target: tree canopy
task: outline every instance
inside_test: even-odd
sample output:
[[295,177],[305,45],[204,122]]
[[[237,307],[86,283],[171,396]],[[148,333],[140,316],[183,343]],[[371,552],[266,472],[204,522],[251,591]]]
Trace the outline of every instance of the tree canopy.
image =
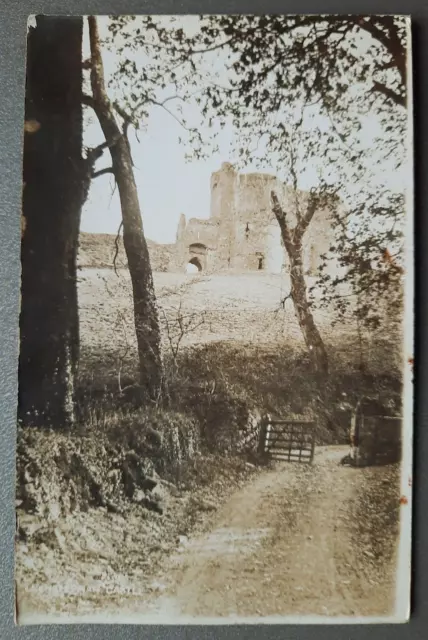
[[[322,304],[334,303],[339,319],[358,295],[365,295],[362,316],[371,326],[380,322],[376,296],[385,293],[399,295],[401,285],[407,173],[408,92],[407,87],[407,23],[405,17],[385,16],[226,16],[201,16],[189,22],[174,18],[124,17],[112,19],[110,30],[119,54],[123,56],[116,81],[122,85],[127,109],[141,122],[152,105],[167,107],[174,105],[173,117],[180,113],[194,151],[198,156],[225,126],[232,127],[236,134],[236,152],[242,165],[268,166],[285,181],[302,190],[334,190],[344,205],[331,211],[336,238],[321,268],[316,288],[321,291]],[[202,116],[205,127],[185,121],[191,104]],[[326,267],[334,255],[339,260],[342,275],[331,276]],[[352,290],[342,295],[344,283]]]

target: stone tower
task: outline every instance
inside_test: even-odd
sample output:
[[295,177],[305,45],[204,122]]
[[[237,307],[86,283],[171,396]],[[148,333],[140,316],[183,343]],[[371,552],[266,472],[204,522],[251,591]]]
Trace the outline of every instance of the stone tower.
[[218,236],[217,251],[218,261],[226,268],[234,267],[235,247],[236,190],[238,175],[234,167],[231,163],[223,163],[220,170],[212,174],[211,181],[211,199],[210,218],[218,223]]
[[180,244],[183,238],[186,226],[186,219],[185,215],[181,212],[180,216],[176,234],[176,242]]
[[212,174],[211,179],[211,201],[210,218],[219,219],[223,221],[227,219],[232,220],[234,216],[235,196],[236,182],[238,175],[233,165],[226,162],[221,165],[220,170]]
[[[271,192],[275,192],[286,214],[290,227],[295,226],[298,202],[304,207],[309,194],[297,193],[273,175],[261,173],[238,173],[231,163],[223,163],[220,169],[211,175],[211,187],[210,217],[206,219],[192,218],[187,222],[183,213],[180,217],[175,248],[176,262],[179,270],[184,270],[189,263],[196,265],[200,271],[264,271],[270,273],[279,273],[288,269],[288,257],[283,245],[279,226],[271,208]],[[332,233],[329,210],[319,210],[315,215],[305,234],[303,242],[303,260],[306,273],[314,274],[321,261],[321,255],[329,250]]]

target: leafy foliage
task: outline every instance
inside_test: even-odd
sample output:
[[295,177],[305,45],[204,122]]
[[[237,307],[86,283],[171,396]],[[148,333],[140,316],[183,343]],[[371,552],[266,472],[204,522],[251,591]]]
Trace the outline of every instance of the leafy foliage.
[[[207,153],[226,124],[234,131],[236,153],[242,166],[267,167],[298,190],[319,193],[336,193],[341,204],[331,210],[336,239],[322,264],[316,288],[321,305],[334,302],[339,320],[357,303],[362,322],[375,326],[382,320],[377,297],[389,296],[393,305],[400,305],[403,270],[403,224],[405,220],[407,106],[407,27],[405,18],[390,16],[280,16],[223,15],[189,19],[140,17],[114,18],[110,26],[111,42],[125,58],[114,81],[126,97],[126,105],[138,119],[145,118],[152,106],[168,107],[167,102],[180,110],[193,154],[197,158]],[[338,261],[339,273],[333,276],[330,267]],[[205,128],[200,133],[201,115]]]
[[[262,163],[268,162],[297,189],[301,186],[329,190],[334,184],[343,206],[331,208],[336,239],[320,270],[316,299],[323,305],[335,303],[338,321],[344,316],[351,304],[362,321],[371,326],[377,326],[381,320],[379,297],[389,296],[392,305],[400,305],[402,276],[403,224],[405,217],[405,192],[401,183],[395,191],[385,185],[385,173],[397,173],[399,183],[406,159],[406,25],[404,19],[387,16],[374,17],[264,16],[224,16],[209,19],[201,29],[205,37],[214,39],[219,28],[223,30],[235,57],[231,65],[235,75],[231,78],[229,93],[217,88],[216,95],[208,94],[211,108],[219,110],[223,117],[230,113],[243,138],[240,151],[245,162],[251,161],[257,153]],[[339,275],[330,275],[328,267],[338,257]]]
[[130,16],[113,16],[109,24],[109,34],[105,41],[105,46],[114,52],[118,59],[117,68],[109,83],[110,90],[117,96],[115,104],[117,111],[132,124],[136,131],[145,131],[151,114],[154,109],[163,109],[180,125],[182,133],[178,140],[187,144],[194,157],[201,157],[203,153],[203,143],[197,113],[189,103],[200,91],[194,74],[195,64],[191,58],[187,62],[182,59],[182,50],[192,52],[193,38],[186,36],[184,30],[176,25],[176,17]]

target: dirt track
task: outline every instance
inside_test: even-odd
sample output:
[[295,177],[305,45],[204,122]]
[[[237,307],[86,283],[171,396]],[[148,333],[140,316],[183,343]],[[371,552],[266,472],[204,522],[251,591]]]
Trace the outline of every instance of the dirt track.
[[256,476],[251,483],[235,493],[217,512],[202,534],[183,540],[179,551],[169,559],[153,586],[164,592],[149,603],[133,603],[133,611],[169,616],[201,616],[206,617],[229,616],[321,615],[336,616],[379,616],[391,613],[394,605],[396,508],[395,481],[396,467],[352,469],[338,464],[344,448],[319,449],[313,467],[300,464],[279,464],[273,469]]
[[[399,510],[398,465],[356,469],[339,465],[347,447],[321,447],[316,450],[314,464],[279,463],[273,468],[256,472],[246,484],[234,492],[201,522],[190,537],[183,536],[171,547],[154,574],[141,574],[133,594],[121,594],[120,584],[105,594],[93,592],[93,596],[72,598],[57,591],[65,579],[57,575],[57,586],[50,584],[57,599],[48,608],[50,621],[67,616],[83,621],[150,622],[196,621],[201,618],[271,617],[278,616],[385,616],[394,613],[396,550]],[[133,565],[136,569],[148,561],[146,545],[140,546],[132,553]],[[34,623],[46,620],[40,611],[47,607],[47,602],[27,613]],[[67,560],[73,570],[79,568],[72,556]],[[125,572],[122,579],[126,582],[134,579]],[[123,544],[117,539],[116,557]]]

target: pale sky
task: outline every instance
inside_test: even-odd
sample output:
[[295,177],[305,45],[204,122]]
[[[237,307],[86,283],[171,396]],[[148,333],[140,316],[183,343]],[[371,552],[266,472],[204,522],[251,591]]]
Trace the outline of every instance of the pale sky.
[[[226,126],[217,141],[220,151],[203,160],[189,162],[185,160],[186,147],[177,139],[184,134],[181,127],[164,109],[152,108],[146,131],[139,133],[140,143],[130,128],[130,141],[135,166],[134,170],[142,212],[145,233],[147,237],[158,242],[174,242],[179,217],[182,212],[188,219],[192,217],[209,218],[210,202],[210,179],[212,172],[218,170],[223,161],[237,161],[233,156],[233,141],[238,133],[230,126]],[[116,233],[121,219],[120,205],[117,190],[112,196],[113,176],[108,175],[93,179],[88,200],[83,209],[81,227],[83,231],[102,233]],[[86,128],[84,141],[87,146],[95,146],[104,140],[96,119],[92,116]],[[375,153],[370,141],[379,131],[378,124],[374,119],[367,118],[365,125],[367,148],[371,153]],[[393,174],[388,166],[384,166],[379,175],[379,184],[399,185],[401,177]],[[106,76],[112,73],[116,66],[117,58],[112,52],[104,51],[103,56]],[[100,17],[99,24],[101,36],[106,32],[108,18]],[[109,154],[105,153],[97,168],[110,164]],[[308,189],[313,179],[310,169],[306,178]],[[85,36],[84,57],[88,56],[88,44]],[[329,126],[319,119],[316,126]],[[271,167],[263,167],[263,170],[274,173]],[[255,166],[248,166],[246,170],[257,170]],[[183,15],[183,21],[190,18]]]
[[[209,217],[210,201],[210,181],[211,173],[219,169],[222,161],[229,159],[227,154],[213,156],[210,160],[190,163],[185,161],[185,147],[179,144],[180,126],[170,115],[160,109],[153,112],[149,124],[147,133],[141,133],[139,144],[131,132],[130,139],[135,167],[134,171],[142,210],[144,228],[147,237],[158,242],[174,242],[180,213],[185,213],[187,218],[194,217],[205,218]],[[82,218],[82,231],[116,233],[121,219],[120,205],[117,190],[112,197],[113,176],[100,176],[92,182],[89,198],[84,208]],[[107,166],[108,160],[102,164]]]
[[[131,129],[129,137],[135,166],[134,170],[142,212],[145,233],[147,237],[158,242],[168,243],[174,241],[180,214],[184,213],[188,219],[192,217],[208,218],[210,209],[210,180],[212,172],[218,170],[224,161],[233,161],[230,147],[234,133],[230,130],[223,132],[219,141],[220,153],[214,154],[207,160],[194,162],[185,161],[186,147],[177,140],[183,136],[183,129],[177,121],[161,108],[152,108],[148,122],[147,131],[139,133],[140,143]],[[83,210],[81,227],[83,231],[102,233],[116,233],[122,217],[117,189],[112,197],[113,176],[100,176],[92,182],[88,200]],[[95,146],[104,140],[96,119],[92,118],[93,122],[85,133],[85,145]],[[106,77],[115,69],[117,57],[107,51],[102,51]],[[108,18],[101,16],[98,20],[101,37],[105,35]],[[110,160],[107,153],[100,162],[99,167],[108,166]],[[89,48],[85,37],[84,46],[84,57],[88,56]],[[192,22],[192,16],[182,16],[186,23]]]

